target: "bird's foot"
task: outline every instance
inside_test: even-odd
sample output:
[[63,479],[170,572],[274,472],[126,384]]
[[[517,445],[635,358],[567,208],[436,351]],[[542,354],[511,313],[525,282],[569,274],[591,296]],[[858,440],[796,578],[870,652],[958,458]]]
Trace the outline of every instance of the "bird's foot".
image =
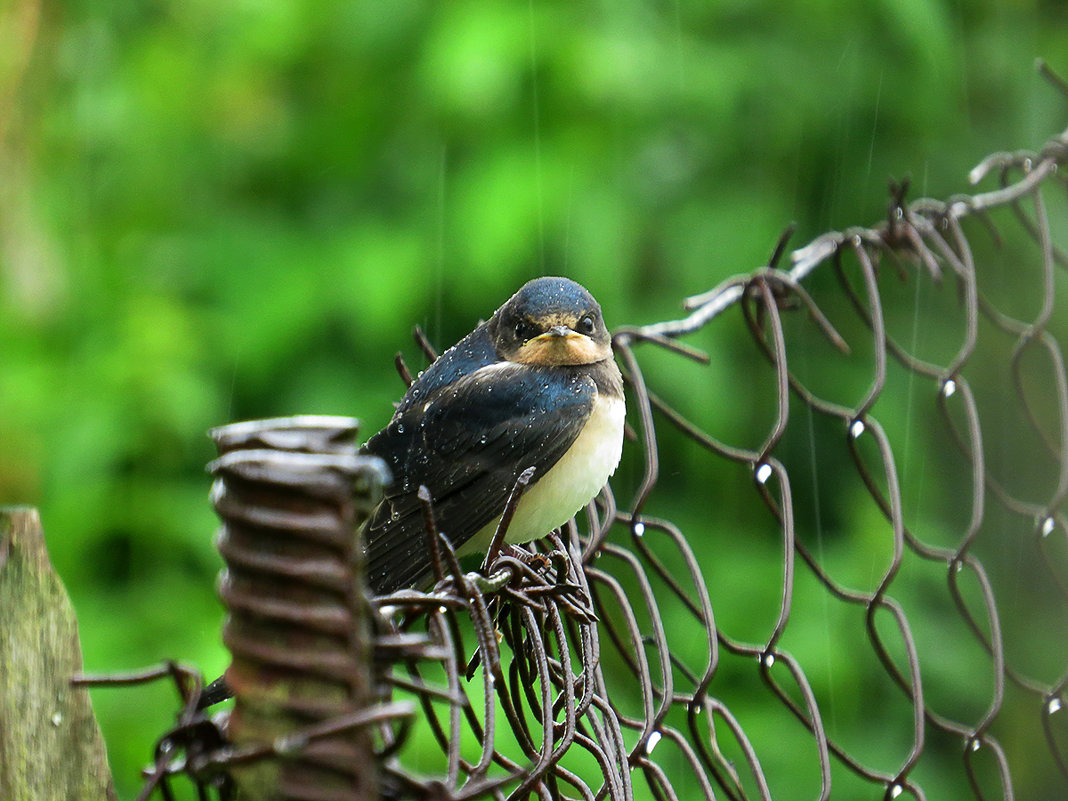
[[518,546],[509,544],[505,544],[502,548],[501,554],[517,560],[537,571],[541,571],[547,569],[551,564],[550,556],[545,554],[532,552]]

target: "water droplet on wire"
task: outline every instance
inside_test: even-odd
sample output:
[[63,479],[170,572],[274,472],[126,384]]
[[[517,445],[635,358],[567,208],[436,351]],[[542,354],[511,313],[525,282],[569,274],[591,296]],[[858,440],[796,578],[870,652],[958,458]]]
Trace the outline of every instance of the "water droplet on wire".
[[774,469],[768,463],[762,463],[756,468],[755,477],[760,484],[764,484],[771,478]]
[[656,746],[662,738],[662,732],[654,730],[649,736],[645,748],[646,754],[651,754]]

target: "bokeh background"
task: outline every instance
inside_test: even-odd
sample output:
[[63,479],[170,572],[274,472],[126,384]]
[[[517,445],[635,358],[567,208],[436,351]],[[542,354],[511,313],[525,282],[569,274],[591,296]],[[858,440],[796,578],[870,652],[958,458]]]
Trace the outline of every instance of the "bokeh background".
[[[53,559],[79,611],[87,670],[116,672],[178,657],[214,675],[225,666],[213,585],[218,568],[204,466],[213,456],[206,429],[232,420],[298,413],[353,414],[372,432],[384,424],[403,388],[391,364],[397,349],[422,366],[408,332],[418,322],[437,346],[446,348],[532,276],[564,273],[586,284],[602,303],[610,326],[677,317],[680,299],[765,262],[783,226],[797,220],[796,245],[825,230],[875,222],[885,213],[887,180],[911,175],[914,195],[944,196],[966,189],[966,171],[991,150],[1038,146],[1064,125],[1065,103],[1033,71],[1036,55],[1068,73],[1068,15],[1059,3],[910,0],[779,2],[680,0],[673,2],[330,0],[48,2],[8,0],[0,8],[0,501],[40,507]],[[132,797],[154,737],[172,720],[173,692],[160,687],[93,693],[122,797]],[[725,360],[714,380],[733,382],[742,366]]]

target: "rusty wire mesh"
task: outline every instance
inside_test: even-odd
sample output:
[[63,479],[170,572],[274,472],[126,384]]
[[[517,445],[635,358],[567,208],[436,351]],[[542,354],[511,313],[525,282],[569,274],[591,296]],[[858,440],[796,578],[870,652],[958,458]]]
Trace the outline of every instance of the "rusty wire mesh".
[[[1064,166],[1068,161],[1068,135],[1063,133],[1037,152],[997,153],[973,170],[973,183],[996,178],[1001,185],[981,194],[904,202],[905,187],[895,187],[885,223],[826,234],[784,258],[781,244],[769,264],[688,300],[684,319],[616,330],[613,343],[628,380],[628,412],[637,436],[625,467],[578,520],[531,547],[543,557],[533,562],[502,554],[478,573],[464,573],[445,550],[440,580],[431,592],[404,591],[375,600],[384,632],[425,635],[436,649],[380,668],[386,697],[415,699],[421,712],[376,727],[385,794],[429,798],[1062,798],[1068,789],[1065,687],[1068,682],[1068,392],[1060,344],[1067,335],[1065,256],[1054,240],[1066,230]],[[711,431],[706,407],[738,397],[729,431]],[[665,491],[664,470],[681,477],[682,493]],[[766,584],[768,562],[779,565],[774,586]],[[697,348],[710,331],[716,350]]]
[[[366,516],[377,470],[355,454],[353,420],[313,418],[313,426],[241,425],[220,430],[216,475],[230,487],[214,497],[230,536],[222,542],[233,577],[221,586],[232,617],[238,710],[230,716],[229,745],[196,707],[200,682],[178,681],[184,703],[178,729],[163,738],[145,795],[184,769],[204,795],[223,770],[281,756],[294,767],[285,797],[471,799],[1057,798],[1068,794],[1068,517],[1068,387],[1060,344],[1068,338],[1068,259],[1056,243],[1068,233],[1068,131],[1036,152],[996,153],[972,171],[973,183],[996,178],[1001,185],[982,194],[905,203],[906,186],[894,187],[885,223],[827,234],[785,256],[785,238],[764,266],[688,300],[684,319],[616,330],[613,341],[628,383],[628,412],[635,436],[611,485],[566,527],[531,545],[532,558],[498,551],[477,570],[459,564],[426,505],[428,546],[438,550],[436,585],[369,599],[358,592],[359,552],[344,533]],[[234,743],[234,718],[249,717],[248,682],[281,705],[267,714],[267,744]],[[335,758],[355,744],[374,750],[378,788],[368,788],[369,765]],[[247,593],[275,573],[285,580],[276,600]],[[333,774],[328,785],[312,786],[324,766]],[[352,503],[343,485],[362,476]]]

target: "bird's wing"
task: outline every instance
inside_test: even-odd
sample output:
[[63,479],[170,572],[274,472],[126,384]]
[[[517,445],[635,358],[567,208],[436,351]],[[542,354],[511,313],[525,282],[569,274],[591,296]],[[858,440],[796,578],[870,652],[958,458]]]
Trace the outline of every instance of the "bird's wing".
[[504,363],[477,371],[431,393],[425,400],[398,414],[389,426],[370,439],[363,450],[386,460],[395,480],[365,531],[368,545],[367,575],[372,589],[379,594],[414,585],[431,568],[422,505],[416,494],[421,484],[430,489],[437,526],[457,549],[501,512],[521,471],[534,466],[534,483],[557,462],[579,435],[588,417],[597,391],[591,378],[577,374],[535,370]]

